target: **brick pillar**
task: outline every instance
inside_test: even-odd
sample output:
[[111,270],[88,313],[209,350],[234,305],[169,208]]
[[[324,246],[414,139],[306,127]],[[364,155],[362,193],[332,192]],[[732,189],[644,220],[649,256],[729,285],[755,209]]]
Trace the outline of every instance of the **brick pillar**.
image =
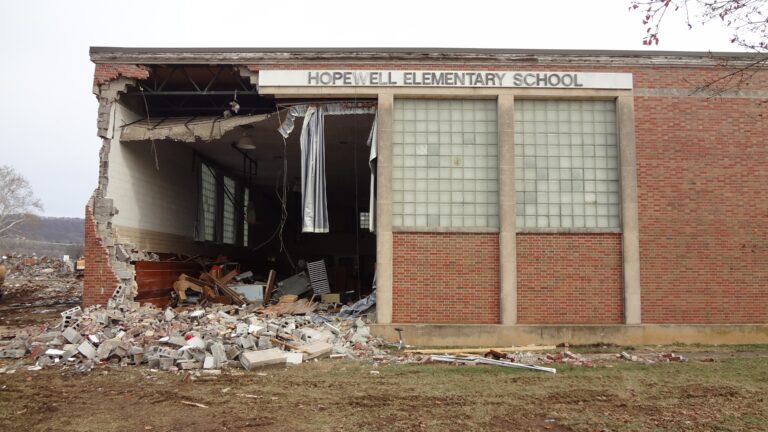
[[98,233],[97,225],[94,219],[92,204],[90,203],[86,206],[85,215],[85,234],[84,255],[86,263],[83,285],[83,296],[82,305],[85,307],[96,304],[106,304],[119,284],[119,280],[112,269],[109,262],[109,254]]

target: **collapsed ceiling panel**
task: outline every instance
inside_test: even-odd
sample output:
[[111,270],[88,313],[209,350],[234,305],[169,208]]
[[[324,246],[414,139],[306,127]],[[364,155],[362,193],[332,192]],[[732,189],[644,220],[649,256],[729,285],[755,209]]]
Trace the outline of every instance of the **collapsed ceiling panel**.
[[276,113],[256,115],[238,116],[228,118],[216,117],[195,117],[153,118],[145,119],[122,127],[121,141],[165,140],[165,139],[184,142],[209,141],[222,138],[228,132],[242,126],[251,125],[268,120]]

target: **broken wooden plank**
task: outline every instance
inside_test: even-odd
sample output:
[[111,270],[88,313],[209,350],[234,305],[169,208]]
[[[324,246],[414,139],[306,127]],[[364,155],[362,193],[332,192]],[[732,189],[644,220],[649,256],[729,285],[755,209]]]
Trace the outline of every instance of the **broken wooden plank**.
[[267,285],[263,300],[263,306],[267,306],[273,293],[275,289],[276,277],[276,273],[274,270],[270,270],[268,277]]
[[201,273],[201,279],[202,279],[211,283],[223,294],[231,298],[233,303],[239,305],[244,305],[248,302],[238,293],[234,290],[225,285],[221,284],[218,279],[209,273]]
[[276,338],[270,338],[270,342],[284,346],[286,348],[296,351],[300,351],[300,348],[296,346],[283,341]]
[[313,303],[309,302],[305,299],[301,299],[294,302],[284,302],[269,306],[260,310],[259,313],[262,313],[268,316],[293,315],[301,315],[313,312],[317,307],[317,303]]
[[222,277],[218,278],[217,279],[218,283],[222,285],[228,285],[229,283],[232,279],[239,274],[239,270],[233,270],[228,273]]

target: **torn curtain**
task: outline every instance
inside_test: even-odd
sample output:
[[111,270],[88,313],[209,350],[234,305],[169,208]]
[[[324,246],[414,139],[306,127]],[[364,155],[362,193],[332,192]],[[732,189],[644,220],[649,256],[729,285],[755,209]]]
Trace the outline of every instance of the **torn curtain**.
[[[369,103],[342,103],[304,104],[291,107],[286,118],[277,131],[287,138],[294,128],[296,117],[305,116],[300,139],[301,148],[302,198],[302,232],[327,233],[329,229],[326,188],[324,115],[376,114],[376,107]],[[374,216],[375,190],[375,163],[377,147],[376,132],[377,121],[375,119],[367,145],[371,147],[369,158],[369,165],[372,169],[370,215],[371,221],[370,230],[374,232],[375,222]]]
[[306,112],[300,138],[301,154],[302,219],[302,232],[329,233],[326,186],[325,161],[324,106],[309,106]]

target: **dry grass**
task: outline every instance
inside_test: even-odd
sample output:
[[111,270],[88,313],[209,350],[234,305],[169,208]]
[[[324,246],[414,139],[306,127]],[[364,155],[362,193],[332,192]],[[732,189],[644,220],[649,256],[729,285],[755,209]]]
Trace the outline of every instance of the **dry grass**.
[[[647,365],[619,362],[610,367],[592,369],[560,367],[557,375],[483,366],[411,365],[374,366],[366,363],[323,361],[292,368],[264,370],[265,376],[235,370],[220,376],[190,380],[178,375],[133,368],[115,369],[103,366],[84,376],[59,369],[0,375],[0,430],[155,431],[201,431],[224,430],[251,431],[391,431],[414,430],[462,431],[472,430],[629,431],[741,431],[768,430],[768,369],[765,358],[753,357],[716,361]],[[181,404],[181,400],[207,405],[207,409]]]

